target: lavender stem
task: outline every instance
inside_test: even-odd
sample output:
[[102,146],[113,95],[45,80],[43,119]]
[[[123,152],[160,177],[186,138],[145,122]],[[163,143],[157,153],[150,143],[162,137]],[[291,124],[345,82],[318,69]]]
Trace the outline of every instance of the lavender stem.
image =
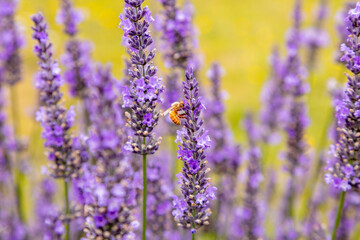
[[346,194],[346,191],[342,191],[340,198],[337,214],[337,215],[335,223],[332,234],[332,240],[335,240],[336,238],[337,229],[338,229],[340,222],[342,214],[342,211],[343,207]]
[[[23,177],[22,175],[21,177],[21,173],[17,167],[18,164],[17,159],[18,159],[17,155],[17,151],[14,152],[15,162],[15,169],[14,167],[15,173],[15,186],[17,203],[17,207],[19,218],[21,222],[24,222],[24,212],[22,206],[23,206],[22,202],[22,190],[21,185],[22,187],[21,181]],[[18,116],[18,98],[16,92],[15,86],[13,84],[10,88],[11,107],[11,111],[13,124],[14,133],[15,141],[17,138],[19,129],[18,124],[19,117]]]
[[327,136],[328,130],[333,120],[333,111],[332,107],[331,107],[328,112],[324,126],[320,140],[318,147],[317,146],[318,151],[315,158],[315,171],[310,181],[309,182],[310,185],[306,194],[305,192],[305,196],[303,204],[303,219],[307,216],[309,212],[308,212],[312,197],[319,178],[321,170],[322,170],[321,152],[325,147],[325,145],[327,141]]
[[145,240],[146,238],[146,211],[147,187],[147,167],[146,169],[147,156],[145,153],[143,156],[143,222],[142,235],[142,239]]
[[[68,216],[70,212],[69,210],[69,206],[68,189],[68,183],[66,179],[64,179],[64,187],[65,203],[65,217],[67,217]],[[65,226],[66,231],[65,240],[69,240],[70,234],[70,226],[69,221],[66,221]]]

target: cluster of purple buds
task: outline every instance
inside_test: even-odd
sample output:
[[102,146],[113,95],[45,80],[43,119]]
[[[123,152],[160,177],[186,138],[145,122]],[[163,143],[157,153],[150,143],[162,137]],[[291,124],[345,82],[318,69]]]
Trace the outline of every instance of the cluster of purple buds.
[[14,18],[15,18],[15,13],[17,6],[17,0],[0,0],[0,32],[1,36],[0,43],[0,49],[2,49],[0,56],[0,70],[1,74],[0,76],[3,80],[0,81],[8,84],[13,85],[21,80],[21,68],[22,64],[20,56],[20,48],[24,45],[24,40],[19,33],[19,30]]
[[53,60],[52,45],[48,40],[47,25],[42,14],[38,13],[32,17],[34,23],[33,32],[33,38],[38,42],[34,49],[38,57],[41,70],[37,76],[36,85],[40,92],[40,100],[42,105],[36,115],[36,120],[40,122],[43,129],[42,136],[45,140],[45,147],[48,149],[47,156],[52,163],[50,167],[50,175],[56,178],[63,178],[76,177],[81,169],[82,162],[87,161],[87,157],[84,153],[86,150],[79,139],[71,136],[69,131],[74,123],[75,112],[72,108],[68,111],[61,105],[60,101],[62,97],[62,93],[60,93],[60,89],[62,82],[60,75],[60,69],[56,61]]
[[333,163],[333,166],[328,166],[325,178],[326,182],[334,187],[343,191],[347,191],[353,189],[358,189],[360,186],[360,144],[359,140],[360,132],[360,124],[359,120],[360,114],[360,96],[359,92],[360,88],[359,46],[360,34],[360,3],[357,3],[356,7],[350,10],[347,19],[347,28],[349,35],[348,34],[347,44],[342,44],[341,49],[344,54],[340,61],[345,62],[346,66],[354,75],[347,75],[348,80],[342,101],[339,101],[336,107],[336,115],[338,123],[338,129],[340,136],[340,138],[336,144],[332,147],[334,155],[336,159]]
[[112,235],[116,239],[132,239],[134,236],[133,230],[138,224],[133,217],[133,213],[136,202],[136,193],[133,181],[134,175],[128,157],[124,151],[123,146],[125,142],[123,127],[124,123],[116,86],[116,80],[111,76],[111,67],[101,67],[99,66],[94,77],[90,83],[91,91],[89,95],[89,102],[92,107],[89,113],[90,118],[89,143],[91,156],[96,160],[95,165],[85,167],[84,175],[77,185],[79,186],[81,193],[81,200],[85,206],[85,216],[86,218],[84,231],[88,239],[109,239]]
[[131,67],[128,72],[131,78],[131,82],[129,87],[123,86],[123,107],[130,108],[132,113],[126,112],[127,124],[133,131],[136,136],[129,136],[129,140],[127,144],[127,150],[143,155],[152,154],[159,148],[161,138],[157,139],[152,131],[158,123],[160,117],[160,113],[157,109],[157,105],[162,102],[160,95],[165,89],[161,84],[161,79],[156,76],[157,68],[153,65],[152,61],[155,56],[155,48],[150,53],[146,50],[153,42],[149,32],[150,23],[153,21],[148,7],[141,8],[144,0],[125,0],[125,7],[124,14],[120,14],[121,23],[120,24],[124,31],[124,35],[127,42],[128,50],[131,56]]
[[194,53],[193,52],[196,45],[193,36],[197,34],[193,26],[193,14],[191,6],[185,5],[182,10],[176,6],[178,1],[174,0],[160,0],[160,1],[164,8],[164,12],[161,19],[159,26],[159,30],[161,30],[163,43],[164,55],[166,63],[165,64],[169,67],[178,67],[184,69],[186,69],[192,61]]
[[64,74],[64,77],[69,86],[70,94],[74,97],[78,97],[84,100],[88,95],[88,89],[89,81],[92,77],[93,72],[92,68],[90,52],[91,52],[91,44],[88,42],[83,42],[76,39],[72,39],[67,42],[66,47],[66,52],[61,60],[67,69]]
[[203,120],[200,119],[201,112],[204,108],[199,95],[199,84],[193,75],[193,70],[186,71],[186,79],[183,83],[184,103],[184,109],[186,118],[183,129],[177,131],[177,142],[179,143],[178,158],[182,160],[184,164],[182,170],[178,175],[181,190],[183,198],[174,197],[173,205],[174,209],[173,214],[178,225],[190,230],[194,234],[198,228],[204,225],[208,225],[211,212],[209,205],[211,200],[215,199],[215,194],[216,188],[210,185],[210,179],[205,176],[210,170],[207,166],[207,161],[204,151],[210,147],[210,138],[207,131],[203,127]]

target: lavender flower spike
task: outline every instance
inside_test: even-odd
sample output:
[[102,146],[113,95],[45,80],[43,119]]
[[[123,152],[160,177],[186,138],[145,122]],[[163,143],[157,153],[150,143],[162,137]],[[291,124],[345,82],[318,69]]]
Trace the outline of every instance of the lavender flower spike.
[[173,203],[173,214],[178,225],[187,229],[191,229],[193,237],[197,229],[204,225],[208,225],[211,212],[209,205],[211,200],[215,199],[215,194],[216,188],[210,185],[210,180],[206,175],[210,170],[206,167],[207,163],[204,151],[210,147],[210,138],[207,131],[202,126],[204,121],[200,119],[201,110],[204,108],[199,95],[199,82],[194,78],[192,69],[186,72],[186,79],[183,83],[184,103],[184,109],[186,116],[186,120],[183,128],[177,131],[177,142],[179,143],[178,158],[182,160],[184,164],[182,170],[178,175],[179,181],[183,198],[175,197]]
[[329,42],[329,37],[327,33],[323,27],[325,19],[326,19],[328,11],[328,0],[318,0],[320,1],[316,15],[316,19],[313,26],[309,28],[304,31],[304,41],[307,47],[307,67],[309,71],[312,71],[315,66],[319,49],[326,46]]
[[159,146],[161,138],[157,140],[152,132],[159,120],[160,113],[156,108],[158,104],[162,102],[160,95],[165,89],[161,84],[161,79],[156,76],[157,68],[153,65],[152,61],[155,56],[155,49],[149,52],[146,49],[153,43],[153,39],[149,34],[149,27],[153,19],[147,6],[143,8],[141,6],[144,0],[125,0],[125,7],[124,14],[120,14],[121,21],[120,26],[124,31],[124,35],[129,46],[128,51],[130,52],[132,65],[129,71],[131,78],[130,87],[124,86],[123,93],[123,107],[131,108],[132,112],[126,114],[129,127],[134,131],[135,137],[131,136],[129,138],[127,149],[134,153],[143,155],[155,153]]
[[161,79],[156,76],[157,68],[153,65],[152,61],[155,56],[155,49],[148,52],[153,40],[149,33],[150,23],[154,21],[147,5],[142,9],[142,4],[145,0],[125,0],[125,5],[124,14],[120,14],[121,21],[120,26],[124,31],[124,37],[129,53],[131,57],[130,61],[132,65],[129,69],[130,82],[130,86],[123,86],[123,107],[131,109],[131,113],[126,112],[127,124],[134,132],[134,136],[129,136],[125,149],[134,153],[142,155],[143,165],[143,221],[142,238],[146,240],[146,208],[147,204],[146,200],[147,188],[147,155],[155,153],[158,149],[162,138],[156,139],[153,131],[159,121],[160,115],[157,105],[163,102],[159,95],[165,90],[161,83]]
[[78,31],[77,26],[82,20],[82,16],[80,12],[78,10],[74,9],[71,0],[60,0],[61,2],[61,9],[58,14],[56,19],[58,23],[60,23],[64,25],[64,32],[73,37],[74,36],[76,35]]
[[47,25],[42,14],[38,13],[32,17],[34,23],[33,32],[33,38],[39,43],[33,48],[39,59],[38,63],[41,69],[37,77],[36,86],[40,91],[40,98],[42,105],[36,115],[36,120],[40,122],[43,129],[42,136],[45,140],[45,146],[48,150],[47,156],[52,163],[50,170],[50,174],[56,178],[65,178],[76,177],[81,167],[82,162],[86,160],[81,155],[79,149],[80,149],[79,140],[71,136],[69,131],[74,122],[75,113],[72,108],[68,111],[59,103],[62,97],[62,93],[60,93],[60,87],[62,83],[59,73],[60,71],[57,62],[52,59],[52,45],[48,40]]
[[349,11],[347,21],[349,36],[348,34],[347,44],[342,44],[341,49],[344,54],[341,60],[346,63],[346,66],[354,75],[347,75],[348,80],[342,101],[338,101],[336,108],[336,114],[340,136],[338,143],[332,147],[336,161],[333,162],[333,166],[328,168],[328,172],[325,176],[326,182],[334,187],[343,191],[355,190],[360,188],[360,154],[359,144],[360,126],[359,122],[360,112],[360,93],[360,66],[358,65],[359,59],[359,50],[357,42],[360,40],[360,3],[357,3],[356,8]]
[[91,44],[89,42],[81,41],[76,38],[77,30],[77,26],[81,19],[82,18],[80,12],[73,7],[71,0],[61,0],[61,9],[59,13],[57,18],[58,22],[64,24],[64,32],[69,35],[71,39],[67,41],[66,46],[65,53],[62,58],[62,62],[66,67],[66,72],[64,73],[64,77],[70,88],[70,92],[71,96],[81,98],[82,100],[86,99],[89,93],[88,85],[93,75],[93,71],[92,66],[90,53],[92,48]]
[[259,134],[256,130],[256,125],[255,127],[253,117],[250,113],[246,115],[245,124],[245,128],[247,131],[249,145],[249,149],[247,153],[248,162],[247,171],[247,175],[245,195],[243,208],[239,212],[238,219],[235,218],[234,224],[235,222],[236,226],[232,226],[234,230],[232,234],[233,239],[262,239],[263,235],[264,227],[262,223],[264,219],[262,215],[261,205],[259,203],[259,188],[262,181],[263,177],[260,166],[261,152],[259,148],[256,144]]
[[15,11],[17,7],[17,0],[0,0],[0,35],[2,36],[0,40],[0,47],[2,51],[0,55],[0,69],[1,67],[3,81],[11,85],[14,85],[21,80],[21,66],[22,64],[19,51],[24,43],[24,39],[20,36],[19,32],[18,27],[15,21]]
[[165,64],[170,68],[179,68],[186,69],[191,63],[191,61],[195,61],[194,58],[195,57],[193,52],[196,45],[196,41],[194,41],[193,37],[196,33],[192,23],[193,19],[193,14],[192,9],[189,4],[181,9],[176,6],[178,1],[174,0],[160,0],[164,8],[163,17],[160,22],[159,27],[162,33],[162,41],[164,52]]

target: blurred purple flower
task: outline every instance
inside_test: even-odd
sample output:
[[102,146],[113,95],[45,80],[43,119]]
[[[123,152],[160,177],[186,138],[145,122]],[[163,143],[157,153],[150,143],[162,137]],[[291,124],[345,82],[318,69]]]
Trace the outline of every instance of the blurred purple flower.
[[325,21],[328,14],[328,0],[319,0],[319,5],[317,9],[315,22],[312,26],[308,28],[303,31],[303,41],[307,48],[307,62],[306,60],[308,71],[312,71],[315,66],[319,49],[324,47],[329,44],[329,37],[326,31],[323,26]]
[[64,25],[64,32],[69,35],[71,36],[75,36],[77,32],[78,31],[77,26],[83,19],[83,17],[79,10],[75,9],[74,8],[72,4],[71,0],[60,0],[61,2],[61,8],[57,15],[56,20],[58,23]]
[[73,124],[74,117],[74,113],[72,109],[68,111],[59,103],[62,97],[60,90],[62,83],[59,73],[60,71],[57,62],[52,59],[52,45],[49,41],[47,31],[47,25],[42,14],[39,13],[31,17],[34,23],[33,31],[33,38],[38,42],[34,49],[39,60],[38,64],[41,69],[38,75],[36,85],[40,92],[40,99],[42,104],[36,118],[39,120],[43,129],[42,136],[45,140],[45,146],[47,150],[48,159],[52,162],[50,170],[50,174],[56,178],[73,178],[77,176],[83,162],[87,161],[87,155],[82,153],[87,152],[82,144],[74,144],[80,140],[71,136],[69,131]]
[[188,67],[192,67],[193,69],[197,69],[199,64],[194,53],[195,48],[197,48],[197,43],[195,39],[196,34],[196,30],[193,25],[193,6],[188,2],[184,4],[183,8],[178,8],[176,0],[160,0],[161,3],[164,9],[162,15],[156,20],[160,21],[155,25],[162,34],[161,39],[162,39],[161,46],[162,51],[164,52],[165,64],[168,68],[174,68],[178,67],[185,70]]
[[[259,190],[260,184],[263,179],[263,176],[261,172],[260,162],[261,156],[260,151],[256,144],[258,139],[258,135],[252,114],[247,114],[244,125],[247,132],[249,147],[247,155],[248,164],[247,169],[247,176],[245,193],[243,206],[232,222],[231,233],[232,238],[247,239],[260,239],[263,237],[264,231],[263,221],[264,219],[262,206],[259,201]],[[239,229],[234,231],[237,227]]]
[[24,44],[24,38],[20,35],[19,31],[18,26],[15,21],[15,12],[17,7],[18,1],[14,0],[0,0],[0,36],[1,34],[0,43],[0,49],[3,49],[0,53],[0,74],[1,82],[9,84],[14,85],[21,80],[21,75],[22,61],[20,55],[20,49]]

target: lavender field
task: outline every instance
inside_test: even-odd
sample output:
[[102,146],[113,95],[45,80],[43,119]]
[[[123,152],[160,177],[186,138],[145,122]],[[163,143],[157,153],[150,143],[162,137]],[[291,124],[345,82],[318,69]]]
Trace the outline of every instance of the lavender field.
[[360,240],[360,2],[320,0],[237,1],[165,0],[0,0],[0,240],[123,240],[196,240],[302,240]]

